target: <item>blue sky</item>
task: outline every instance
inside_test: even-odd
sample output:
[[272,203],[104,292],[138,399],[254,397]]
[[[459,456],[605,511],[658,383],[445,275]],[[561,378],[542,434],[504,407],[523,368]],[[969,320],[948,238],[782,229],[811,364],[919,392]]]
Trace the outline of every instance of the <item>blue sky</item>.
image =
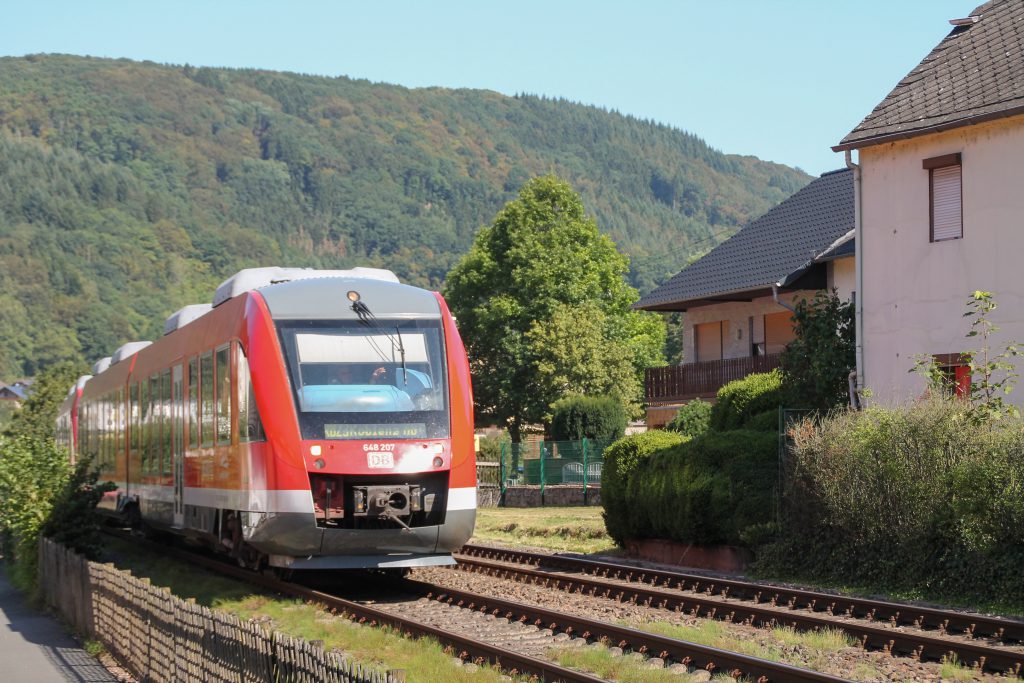
[[666,123],[699,135],[718,149],[793,165],[815,174],[843,166],[842,156],[829,151],[951,28],[947,20],[968,15],[976,4],[968,0],[700,0],[605,2],[598,0],[522,0],[518,2],[367,0],[363,2],[180,1],[176,2],[97,0],[93,2],[39,0],[5,7],[0,25],[0,55],[53,52],[212,66],[251,67],[353,77],[404,85],[482,88],[509,94],[521,92],[558,96]]

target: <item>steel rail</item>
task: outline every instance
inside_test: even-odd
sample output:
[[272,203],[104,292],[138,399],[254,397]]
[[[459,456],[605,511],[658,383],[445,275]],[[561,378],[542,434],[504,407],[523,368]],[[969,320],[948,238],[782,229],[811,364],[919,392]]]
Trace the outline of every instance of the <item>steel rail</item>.
[[585,639],[603,641],[620,648],[673,660],[713,672],[726,672],[734,678],[746,677],[761,682],[818,683],[846,681],[835,676],[673,638],[540,607],[467,592],[405,578],[401,584],[433,600],[534,625]]
[[[263,588],[273,592],[315,602],[337,611],[343,616],[362,624],[390,627],[408,637],[433,637],[466,661],[491,664],[513,675],[521,674],[537,678],[545,683],[602,683],[604,679],[550,662],[514,652],[443,629],[427,625],[389,612],[296,584],[256,573],[250,570],[228,564],[219,559],[203,556],[146,540],[131,538],[132,542],[147,546],[154,551]],[[123,534],[113,534],[123,538]]]
[[[580,637],[588,638],[645,654],[653,654],[712,672],[727,672],[735,677],[746,676],[760,683],[848,683],[847,679],[723,650],[559,612],[407,579],[394,584],[413,593],[470,610],[489,613],[516,621],[542,626]],[[334,595],[231,565],[220,560],[148,541],[132,538],[136,542],[149,547],[154,551],[275,592],[319,603],[361,623],[391,627],[408,636],[429,636],[454,649],[462,659],[478,663],[487,662],[513,674],[535,676],[541,681],[555,683],[597,683],[601,678],[499,647]]]
[[[994,639],[1006,639],[1007,629],[1000,631],[993,624],[1012,625],[1011,634],[1019,634],[1023,623],[972,615],[888,602],[846,597],[823,593],[685,573],[650,569],[559,555],[550,555],[467,545],[455,555],[460,567],[505,577],[531,581],[560,589],[683,612],[696,616],[748,623],[760,626],[789,626],[805,630],[828,628],[842,630],[857,639],[862,646],[880,648],[895,654],[901,652],[920,658],[941,659],[953,653],[962,661],[993,671],[1019,675],[1024,668],[1024,653],[1006,648],[983,645],[965,640],[936,637],[922,630],[941,615],[938,630],[943,634],[948,633],[950,624],[972,619],[960,632],[967,636],[978,638],[989,632]],[[894,626],[913,625],[912,632],[861,624],[840,617],[885,621]],[[583,577],[546,572],[539,567],[565,569],[583,572]],[[602,580],[606,576],[627,582],[631,585]],[[907,619],[906,614],[917,614],[917,619]]]

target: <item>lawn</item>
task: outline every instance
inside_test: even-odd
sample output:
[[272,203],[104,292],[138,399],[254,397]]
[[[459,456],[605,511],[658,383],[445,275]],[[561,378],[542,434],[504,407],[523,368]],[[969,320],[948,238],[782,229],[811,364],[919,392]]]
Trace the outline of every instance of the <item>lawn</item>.
[[602,553],[615,550],[616,546],[613,540],[607,535],[600,506],[580,507],[498,508],[478,508],[475,534],[472,540],[476,542],[490,542],[519,546],[525,545],[552,550],[585,553]]

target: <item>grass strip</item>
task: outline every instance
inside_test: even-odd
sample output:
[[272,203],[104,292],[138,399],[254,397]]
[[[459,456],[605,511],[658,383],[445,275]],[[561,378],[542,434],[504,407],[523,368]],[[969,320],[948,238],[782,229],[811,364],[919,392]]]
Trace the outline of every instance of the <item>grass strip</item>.
[[[701,618],[694,626],[663,621],[641,622],[622,622],[627,625],[649,632],[775,662],[783,663],[813,670],[841,674],[845,673],[836,670],[831,655],[843,649],[856,647],[856,641],[848,635],[836,629],[802,632],[789,627],[780,627],[765,630],[763,637],[757,638],[742,637],[726,623]],[[871,668],[871,675],[863,676],[870,678],[878,672]]]
[[510,545],[526,545],[565,552],[590,553],[606,553],[616,549],[616,544],[607,534],[602,515],[602,508],[598,506],[579,507],[505,508],[479,508],[477,516],[474,541],[503,543]]
[[338,649],[355,661],[384,670],[405,669],[409,683],[432,683],[437,681],[484,682],[501,680],[501,672],[489,667],[456,667],[441,644],[432,638],[408,639],[388,628],[364,626],[326,612],[317,605],[262,592],[246,584],[174,559],[160,557],[121,540],[113,539],[108,542],[107,560],[139,577],[148,577],[154,585],[165,587],[178,597],[195,599],[199,604],[233,613],[244,619],[254,618],[269,619],[274,629],[309,640],[322,640],[326,649]]
[[[684,683],[694,679],[687,673],[676,673],[660,667],[653,668],[647,665],[646,660],[630,655],[613,655],[608,647],[602,645],[595,647],[572,647],[552,648],[548,654],[561,665],[594,674],[602,678],[620,683]],[[718,674],[710,680],[735,683],[735,679],[725,674]]]

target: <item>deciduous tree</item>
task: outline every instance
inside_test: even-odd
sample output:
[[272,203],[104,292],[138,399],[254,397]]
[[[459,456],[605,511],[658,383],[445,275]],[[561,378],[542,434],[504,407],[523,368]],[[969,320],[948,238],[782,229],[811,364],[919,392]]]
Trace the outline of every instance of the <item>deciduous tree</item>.
[[583,202],[567,183],[551,175],[532,180],[499,212],[492,224],[481,230],[470,252],[450,271],[445,294],[459,323],[471,359],[478,416],[507,423],[515,441],[524,425],[547,420],[551,402],[570,394],[609,394],[618,396],[625,406],[635,410],[639,404],[643,368],[663,363],[664,325],[656,316],[631,310],[638,293],[624,281],[628,263],[609,238],[599,233],[595,220],[585,214]]

